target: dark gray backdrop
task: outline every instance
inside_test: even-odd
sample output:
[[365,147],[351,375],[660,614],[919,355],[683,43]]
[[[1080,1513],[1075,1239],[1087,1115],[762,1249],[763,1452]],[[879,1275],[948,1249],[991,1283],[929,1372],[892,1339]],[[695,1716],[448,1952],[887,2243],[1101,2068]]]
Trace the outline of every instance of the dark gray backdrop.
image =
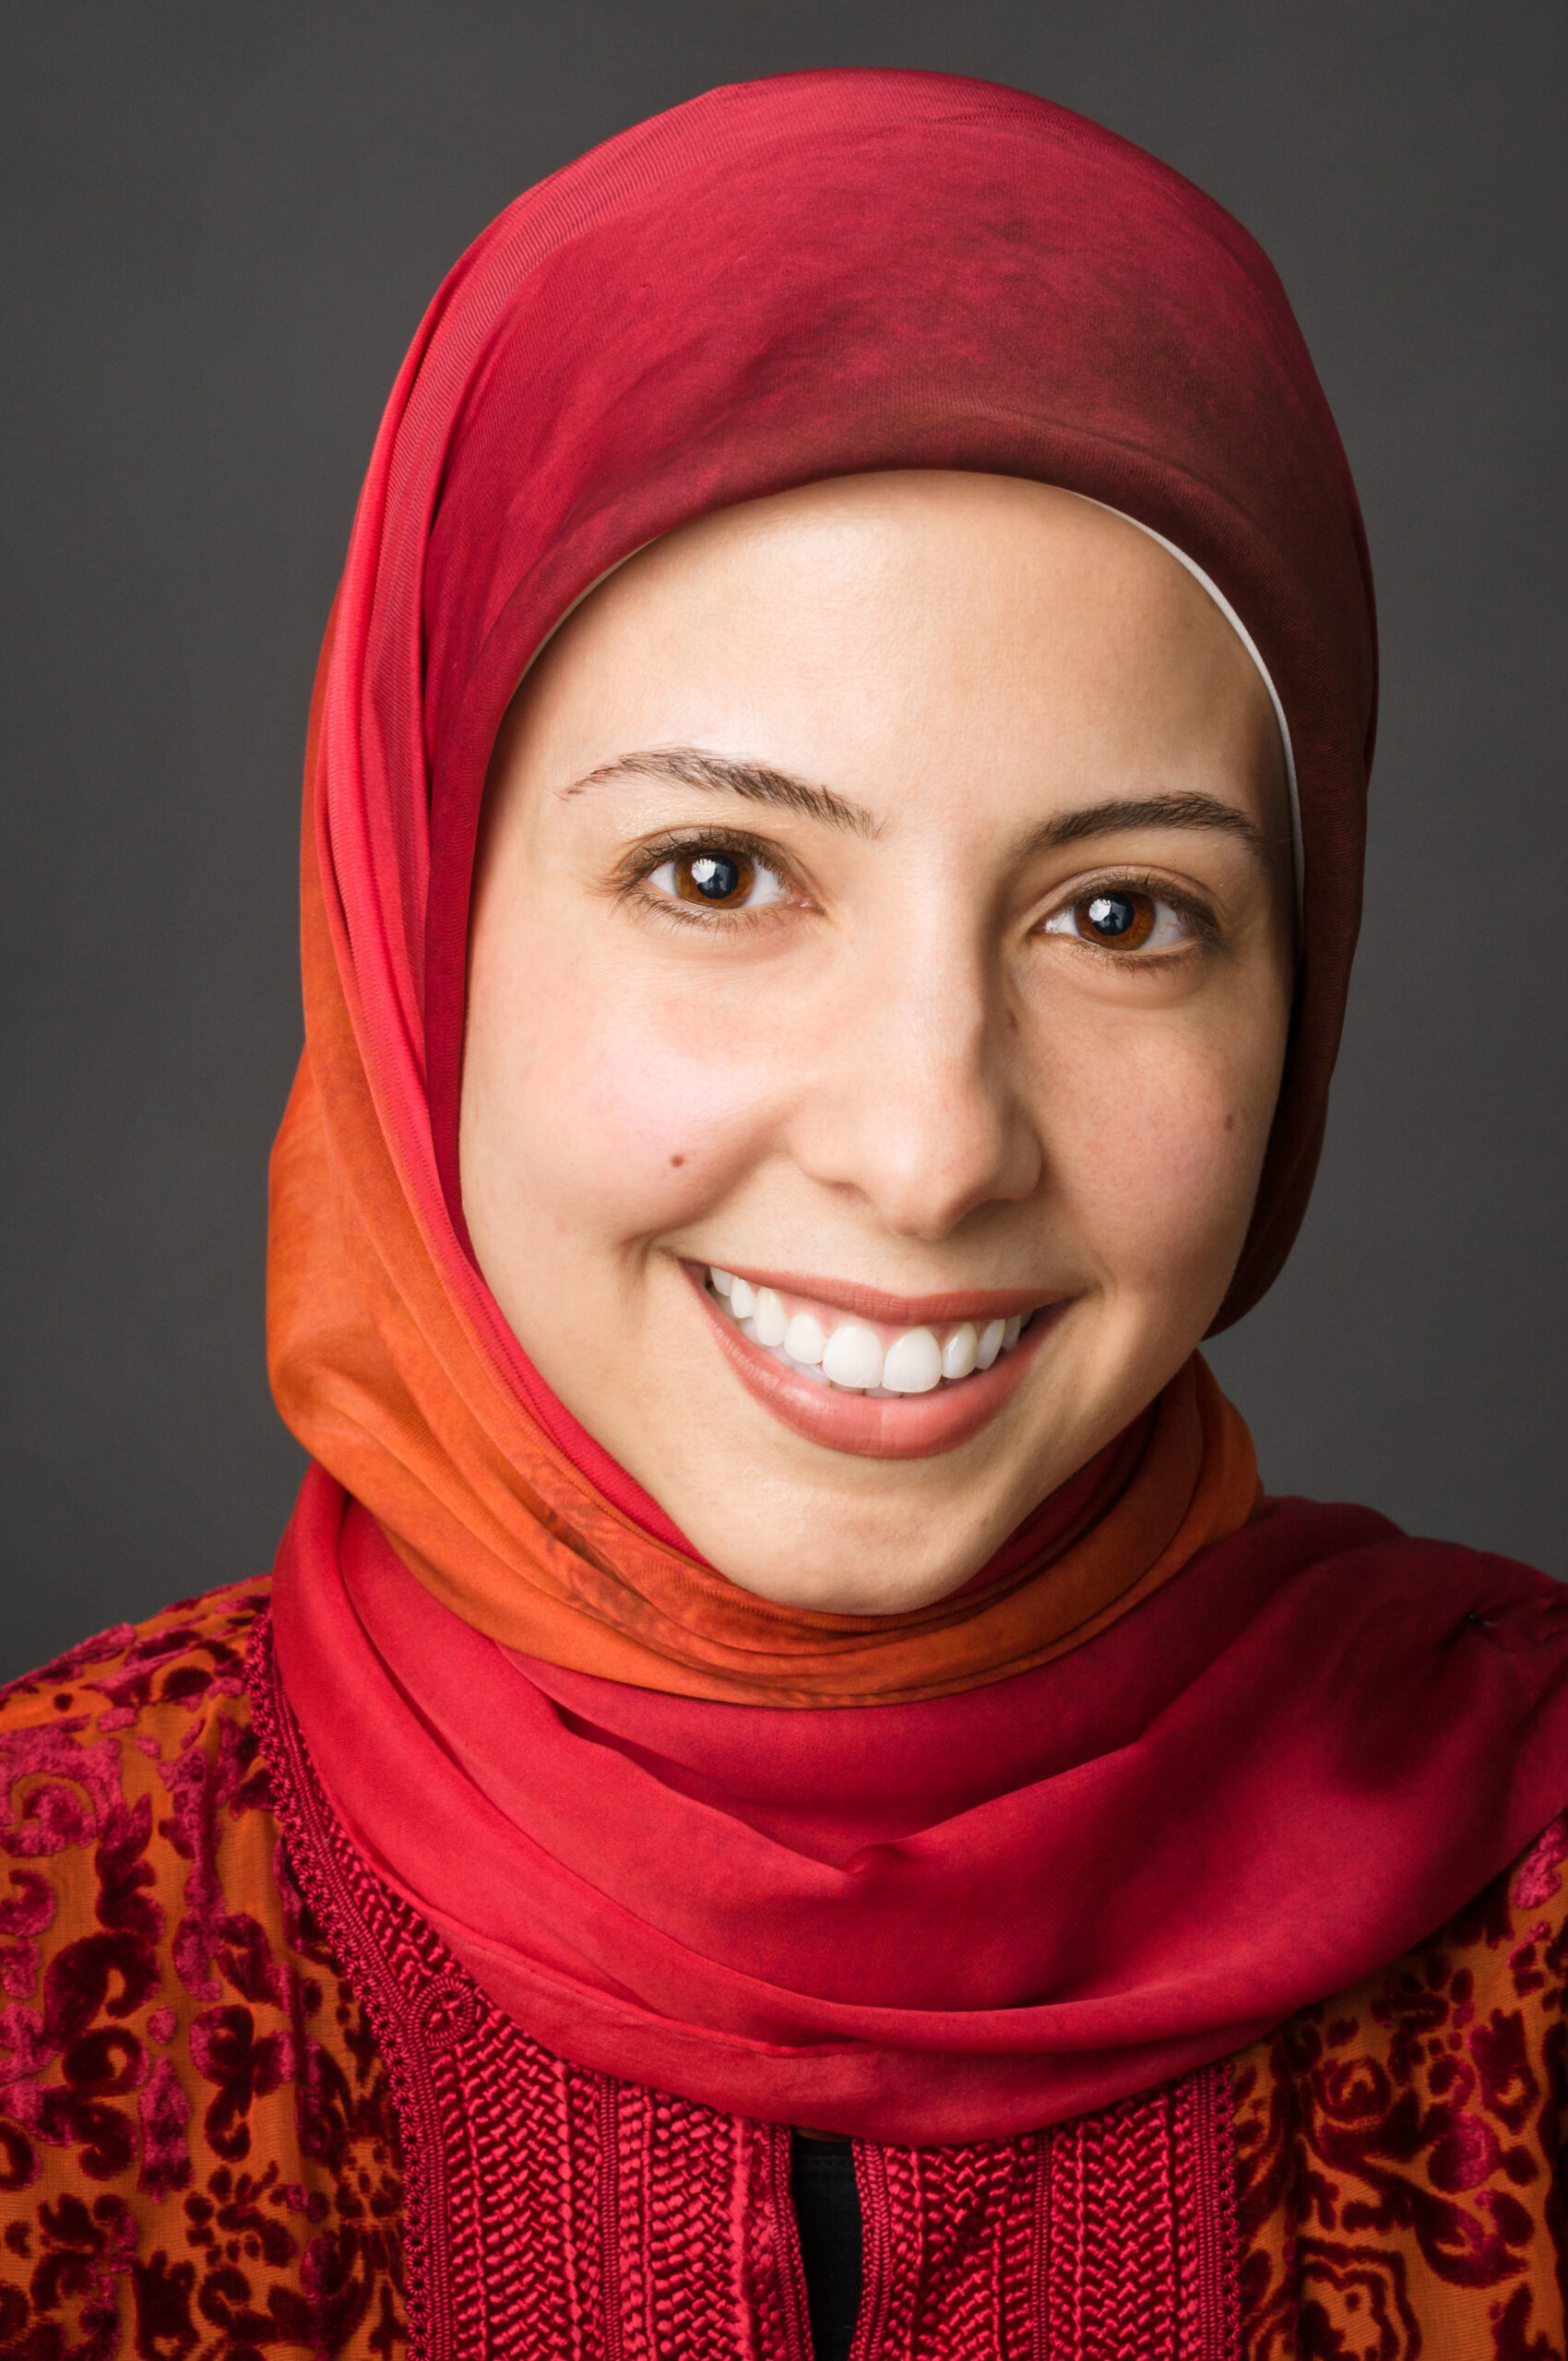
[[1197,179],[1258,234],[1282,271],[1339,420],[1367,511],[1385,625],[1386,688],[1366,930],[1327,1155],[1312,1216],[1286,1279],[1213,1358],[1251,1419],[1272,1487],[1371,1500],[1416,1528],[1506,1550],[1566,1573],[1562,1415],[1565,796],[1561,737],[1563,156],[1568,18],[1559,0],[53,0],[10,9],[0,27],[6,347],[3,387],[5,1138],[2,1674],[102,1626],[267,1563],[299,1470],[266,1394],[262,1332],[265,1159],[300,1038],[292,935],[299,754],[313,659],[379,407],[430,291],[462,245],[520,188],[625,124],[717,82],[818,64],[892,64],[955,69],[1022,85],[1095,115]]

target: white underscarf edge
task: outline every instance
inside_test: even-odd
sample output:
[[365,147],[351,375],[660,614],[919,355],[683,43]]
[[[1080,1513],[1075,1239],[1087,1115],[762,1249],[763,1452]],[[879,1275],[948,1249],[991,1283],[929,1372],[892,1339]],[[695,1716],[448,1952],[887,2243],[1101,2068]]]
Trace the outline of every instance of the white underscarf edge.
[[1076,496],[1131,525],[1163,548],[1196,581],[1227,621],[1249,656],[1265,689],[1275,715],[1285,764],[1289,807],[1294,896],[1298,923],[1303,912],[1304,857],[1297,771],[1289,729],[1281,699],[1256,645],[1235,609],[1209,575],[1184,551],[1151,527],[1124,512],[1081,493]]

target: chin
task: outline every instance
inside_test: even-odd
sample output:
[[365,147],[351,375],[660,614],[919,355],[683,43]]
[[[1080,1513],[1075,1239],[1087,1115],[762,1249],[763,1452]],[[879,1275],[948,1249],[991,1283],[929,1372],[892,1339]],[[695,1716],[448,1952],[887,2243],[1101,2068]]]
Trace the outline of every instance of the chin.
[[[880,1583],[867,1577],[866,1550],[857,1551],[854,1562],[840,1569],[818,1567],[809,1577],[802,1574],[798,1556],[774,1566],[759,1567],[754,1562],[715,1563],[718,1571],[737,1586],[778,1606],[807,1612],[850,1617],[895,1616],[910,1613],[935,1603],[961,1589],[994,1551],[988,1544],[973,1559]],[[891,1537],[883,1545],[887,1559],[897,1560],[900,1544]]]
[[[714,1516],[694,1499],[685,1518],[668,1487],[656,1497],[711,1566],[738,1586],[780,1606],[810,1612],[855,1616],[909,1613],[954,1594],[982,1568],[1043,1495],[1021,1479],[998,1490],[995,1480],[970,1488],[955,1483],[955,1470],[931,1461],[853,1463],[853,1480],[825,1484],[820,1476],[756,1477],[755,1493],[766,1504],[765,1515],[741,1522]],[[738,1451],[727,1464],[742,1465],[746,1455]]]

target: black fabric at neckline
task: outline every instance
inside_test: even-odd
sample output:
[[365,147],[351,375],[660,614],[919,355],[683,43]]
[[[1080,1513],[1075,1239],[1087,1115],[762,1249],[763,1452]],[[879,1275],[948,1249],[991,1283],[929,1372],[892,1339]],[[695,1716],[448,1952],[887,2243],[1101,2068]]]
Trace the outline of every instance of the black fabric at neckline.
[[791,2142],[790,2187],[806,2287],[814,2361],[848,2361],[860,2307],[862,2266],[861,2213],[852,2145],[796,2137]]

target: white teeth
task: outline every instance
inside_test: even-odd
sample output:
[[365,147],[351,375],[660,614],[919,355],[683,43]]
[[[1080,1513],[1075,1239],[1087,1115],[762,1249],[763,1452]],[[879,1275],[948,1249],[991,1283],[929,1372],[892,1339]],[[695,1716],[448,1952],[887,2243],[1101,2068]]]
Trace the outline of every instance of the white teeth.
[[757,1290],[754,1315],[758,1341],[771,1349],[783,1344],[789,1322],[782,1299],[776,1290],[764,1287]]
[[820,1322],[810,1312],[802,1311],[795,1314],[790,1322],[783,1338],[783,1349],[796,1362],[808,1365],[822,1363],[826,1341],[826,1333]]
[[851,1390],[866,1390],[883,1383],[884,1353],[873,1329],[852,1320],[837,1327],[826,1346],[822,1364],[825,1376],[833,1383]]
[[942,1380],[942,1351],[932,1330],[924,1326],[902,1333],[885,1351],[882,1382],[889,1391],[900,1394],[920,1394],[934,1389]]
[[764,1347],[782,1355],[804,1376],[848,1390],[894,1396],[922,1394],[992,1367],[1002,1351],[1015,1348],[1027,1323],[1024,1315],[992,1320],[978,1331],[975,1323],[962,1322],[943,1342],[929,1325],[903,1331],[885,1349],[875,1330],[862,1321],[845,1320],[828,1333],[822,1319],[804,1308],[791,1314],[780,1292],[709,1265],[709,1283],[744,1335]]

